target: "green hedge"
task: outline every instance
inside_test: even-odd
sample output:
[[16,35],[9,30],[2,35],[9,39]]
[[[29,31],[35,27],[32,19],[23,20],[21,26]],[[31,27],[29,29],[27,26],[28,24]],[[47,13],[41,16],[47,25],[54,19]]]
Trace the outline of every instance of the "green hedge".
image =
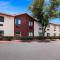
[[56,37],[52,36],[48,38],[53,39],[60,39],[60,36],[54,36]]
[[[6,40],[11,41],[13,39],[14,40],[18,40],[27,41],[31,40],[30,41],[37,39],[35,40],[39,39],[37,40],[42,40],[43,38],[44,37],[20,37],[19,36],[9,37],[8,36],[4,37],[2,37],[4,36],[0,37],[0,40]],[[52,36],[50,37],[45,37],[44,38],[45,39],[60,39],[60,36],[55,36],[57,37]]]
[[14,39],[19,40],[32,40],[34,38],[32,37],[23,37],[15,36]]
[[5,36],[7,37],[2,37],[3,40],[6,40],[10,41],[14,38],[12,37],[11,37]]
[[5,36],[0,36],[0,40],[5,40],[10,41],[14,38],[13,37],[9,37],[7,36],[3,37]]
[[[60,39],[60,36],[55,36],[57,37],[51,36],[49,37],[44,37],[44,39]],[[39,40],[43,39],[43,37],[34,37],[34,39],[38,39]]]

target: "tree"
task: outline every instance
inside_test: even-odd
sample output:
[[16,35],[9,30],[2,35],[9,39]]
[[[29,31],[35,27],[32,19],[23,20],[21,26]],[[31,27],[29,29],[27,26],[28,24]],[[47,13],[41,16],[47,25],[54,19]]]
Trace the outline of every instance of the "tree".
[[48,26],[49,22],[50,19],[53,18],[58,17],[59,13],[59,11],[57,9],[60,4],[60,0],[49,0],[47,3],[46,0],[34,0],[32,4],[29,8],[29,9],[32,13],[33,17],[37,19],[37,20],[40,24],[41,28],[42,26],[42,33],[44,38],[46,27]]

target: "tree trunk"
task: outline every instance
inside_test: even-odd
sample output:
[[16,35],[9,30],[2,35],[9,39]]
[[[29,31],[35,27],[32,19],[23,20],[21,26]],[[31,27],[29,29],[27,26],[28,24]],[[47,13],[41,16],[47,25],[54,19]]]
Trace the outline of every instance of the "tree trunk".
[[42,40],[44,40],[45,33],[45,29],[47,29],[42,27]]

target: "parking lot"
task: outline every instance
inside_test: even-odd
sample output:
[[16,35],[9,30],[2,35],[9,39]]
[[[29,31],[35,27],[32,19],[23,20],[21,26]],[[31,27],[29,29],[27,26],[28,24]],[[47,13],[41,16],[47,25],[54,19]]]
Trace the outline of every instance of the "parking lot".
[[54,41],[52,42],[29,42],[31,43],[24,42],[26,43],[22,42],[14,42],[12,43],[13,42],[8,43],[10,42],[5,42],[1,43],[0,41],[0,60],[60,60],[60,41]]

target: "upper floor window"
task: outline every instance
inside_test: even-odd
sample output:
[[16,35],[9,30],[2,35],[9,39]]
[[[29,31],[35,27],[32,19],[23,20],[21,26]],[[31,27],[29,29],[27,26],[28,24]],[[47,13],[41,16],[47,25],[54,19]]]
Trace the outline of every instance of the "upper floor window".
[[4,22],[4,17],[0,16],[0,22]]
[[29,21],[29,26],[33,26],[33,22],[31,21]]
[[39,30],[42,30],[42,28],[39,28]]
[[16,19],[15,22],[16,26],[17,25],[21,24],[21,20],[20,19]]
[[59,27],[59,32],[60,30],[60,25]]
[[50,25],[48,25],[47,28],[50,28]]
[[56,26],[54,26],[54,31],[56,28]]
[[49,30],[48,28],[47,30]]

